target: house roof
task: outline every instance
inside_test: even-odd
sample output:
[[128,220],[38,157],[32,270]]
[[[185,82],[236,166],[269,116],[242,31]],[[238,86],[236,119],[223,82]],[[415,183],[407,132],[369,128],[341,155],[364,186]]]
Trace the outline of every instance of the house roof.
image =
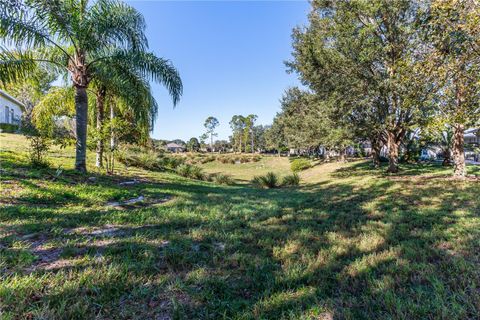
[[6,92],[0,89],[0,96],[2,96],[8,100],[9,100],[18,105],[22,110],[23,111],[25,111],[25,105],[21,102],[12,96],[10,95]]
[[183,148],[185,147],[178,144],[174,143],[169,143],[165,146],[168,148]]
[[465,130],[465,132],[464,136],[467,137],[477,137],[478,135],[478,130],[480,129],[476,128],[472,128]]

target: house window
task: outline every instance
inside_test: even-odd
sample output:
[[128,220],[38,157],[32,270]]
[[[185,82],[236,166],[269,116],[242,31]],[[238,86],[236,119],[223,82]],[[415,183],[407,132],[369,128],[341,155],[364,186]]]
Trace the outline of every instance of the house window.
[[9,110],[8,106],[5,106],[5,123],[9,123]]
[[14,111],[15,110],[11,109],[11,122],[9,122],[13,124],[15,122],[14,115]]

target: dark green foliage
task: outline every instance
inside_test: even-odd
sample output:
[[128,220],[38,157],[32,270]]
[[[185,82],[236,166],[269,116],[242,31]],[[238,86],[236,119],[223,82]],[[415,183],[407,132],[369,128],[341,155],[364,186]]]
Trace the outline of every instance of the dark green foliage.
[[197,138],[193,137],[187,142],[186,146],[188,151],[193,152],[197,152],[200,148],[200,143]]
[[49,138],[38,135],[28,136],[28,140],[30,141],[29,156],[31,164],[35,167],[48,167],[49,163],[46,158],[46,156],[51,146],[51,142]]
[[310,160],[303,158],[297,158],[299,159],[294,159],[291,163],[291,169],[293,172],[297,172],[305,170],[311,167],[312,165]]
[[150,170],[163,170],[168,169],[173,170],[185,162],[184,158],[179,157],[158,152],[152,149],[133,145],[124,145],[119,148],[115,156],[117,160],[128,166],[133,166]]
[[227,174],[217,173],[218,174],[213,174],[211,175],[209,180],[210,180],[217,184],[226,185],[230,185],[234,184],[234,181],[231,176]]
[[0,124],[0,128],[1,132],[9,133],[13,133],[17,131],[18,129],[18,125],[13,124],[1,123]]
[[256,176],[252,179],[252,183],[257,186],[259,187],[271,189],[272,188],[276,188],[280,186],[280,179],[278,175],[276,173],[272,172],[268,172],[268,173],[262,176]]
[[288,175],[283,177],[282,182],[282,186],[298,186],[300,182],[300,176],[296,173],[291,174],[293,175]]
[[205,175],[202,168],[199,167],[194,165],[186,164],[181,164],[176,168],[176,172],[180,175],[184,177],[193,179],[198,180],[203,180],[205,179]]
[[160,160],[159,154],[153,150],[132,145],[126,145],[119,148],[116,154],[117,160],[121,162],[127,166],[133,166],[151,170],[161,169],[162,167]]

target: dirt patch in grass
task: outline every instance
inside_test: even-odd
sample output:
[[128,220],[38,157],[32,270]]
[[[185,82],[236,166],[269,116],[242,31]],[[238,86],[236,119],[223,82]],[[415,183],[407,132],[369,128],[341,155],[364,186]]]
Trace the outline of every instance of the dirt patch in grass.
[[37,258],[31,266],[26,269],[27,272],[30,272],[47,267],[52,263],[58,260],[63,250],[62,248],[54,247],[50,247],[46,244],[52,239],[45,234],[41,233],[36,233],[32,234],[28,234],[21,237],[20,240],[28,243],[29,249]]
[[[137,231],[157,228],[158,226],[154,225],[136,226],[125,226],[108,224],[101,227],[80,227],[63,230],[63,234],[68,238],[60,238],[44,233],[33,233],[17,237],[28,246],[28,250],[37,257],[34,262],[24,270],[29,273],[39,270],[56,270],[75,266],[79,260],[78,258],[86,254],[90,248],[95,249],[95,257],[102,258],[102,253],[107,247],[122,241],[122,237],[126,237]],[[71,236],[86,238],[88,244],[82,244],[65,247],[63,244],[51,244],[52,240],[60,240],[62,243]],[[156,239],[151,241],[145,241],[149,244],[158,248],[162,248],[169,245],[169,241]],[[65,257],[66,252],[68,257]]]

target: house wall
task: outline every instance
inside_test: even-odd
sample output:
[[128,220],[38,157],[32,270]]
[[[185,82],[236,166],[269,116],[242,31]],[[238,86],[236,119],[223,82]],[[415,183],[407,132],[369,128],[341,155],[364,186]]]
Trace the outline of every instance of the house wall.
[[465,137],[465,143],[470,144],[480,144],[480,138],[478,137]]
[[17,126],[20,122],[20,121],[22,114],[22,110],[18,104],[8,99],[4,96],[0,94],[0,123],[16,124]]

